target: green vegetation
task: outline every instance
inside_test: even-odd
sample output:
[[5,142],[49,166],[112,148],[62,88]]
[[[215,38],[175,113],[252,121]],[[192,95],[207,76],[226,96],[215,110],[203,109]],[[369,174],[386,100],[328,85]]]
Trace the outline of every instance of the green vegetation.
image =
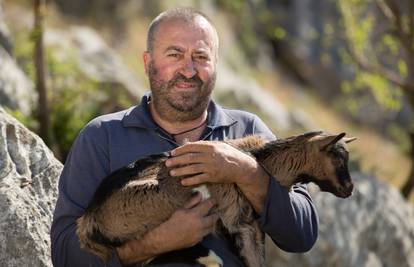
[[[414,2],[410,0],[397,1],[393,0],[345,0],[337,2],[342,15],[346,39],[347,52],[354,69],[354,80],[343,83],[343,90],[348,93],[354,90],[369,89],[379,104],[386,109],[399,110],[404,95],[408,105],[414,109]],[[414,187],[414,121],[409,125],[405,126],[411,145],[411,157],[412,163],[411,172],[402,190],[403,196],[408,197]],[[401,135],[401,131],[396,131],[394,126],[392,133]]]
[[[93,118],[107,111],[111,111],[132,105],[132,101],[125,96],[116,91],[116,86],[109,84],[102,84],[87,77],[79,68],[74,51],[65,51],[65,57],[57,57],[53,47],[46,48],[47,58],[47,67],[50,92],[48,94],[48,98],[50,109],[51,130],[52,140],[50,146],[58,158],[64,161],[68,153],[73,141],[83,126]],[[17,61],[31,79],[34,80],[34,68],[32,59],[33,49],[33,44],[31,36],[27,33],[20,33],[16,38],[16,44],[14,52]],[[34,116],[32,117],[26,117],[17,111],[12,111],[12,114],[33,131],[39,132],[39,125]]]
[[217,4],[222,10],[227,11],[227,15],[234,21],[233,25],[242,49],[250,64],[257,64],[256,60],[259,52],[259,48],[263,37],[265,37],[269,29],[280,37],[282,37],[283,33],[281,28],[274,28],[271,22],[272,18],[265,6],[265,1],[248,1],[238,0],[234,1],[224,0],[216,0]]
[[345,33],[348,41],[348,52],[349,58],[345,61],[355,68],[353,81],[344,82],[342,90],[346,93],[352,93],[353,90],[364,90],[369,89],[379,104],[385,109],[398,110],[401,106],[402,94],[401,87],[384,74],[384,59],[390,65],[391,69],[397,73],[402,78],[406,77],[407,73],[407,66],[398,39],[389,33],[385,33],[381,36],[377,36],[378,27],[374,26],[384,22],[384,18],[381,18],[375,9],[373,1],[341,1],[339,5],[343,16]]

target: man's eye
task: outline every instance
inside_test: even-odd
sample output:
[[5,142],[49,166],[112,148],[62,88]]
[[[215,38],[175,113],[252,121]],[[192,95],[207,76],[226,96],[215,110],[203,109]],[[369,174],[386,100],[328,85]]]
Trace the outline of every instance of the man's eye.
[[173,54],[168,54],[168,57],[172,57],[177,58],[179,57],[179,54],[177,53],[171,53]]
[[208,56],[202,55],[198,55],[197,54],[196,59],[201,60],[203,60],[204,61],[209,59]]

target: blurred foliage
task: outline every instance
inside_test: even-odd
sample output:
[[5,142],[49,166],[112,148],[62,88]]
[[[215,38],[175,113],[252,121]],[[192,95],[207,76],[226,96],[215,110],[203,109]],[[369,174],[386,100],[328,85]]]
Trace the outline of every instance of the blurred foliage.
[[282,39],[286,37],[286,31],[279,25],[274,23],[275,18],[271,12],[266,6],[266,1],[224,0],[216,0],[217,5],[233,20],[233,25],[242,49],[250,63],[251,64],[255,65],[264,39],[269,38],[277,38]]
[[394,83],[383,74],[379,69],[390,69],[396,73],[399,77],[404,78],[407,76],[407,67],[405,55],[401,43],[396,36],[388,33],[393,26],[381,16],[374,4],[375,0],[345,0],[338,2],[339,8],[343,16],[343,26],[348,43],[348,47],[347,52],[342,54],[345,63],[349,64],[353,70],[353,79],[342,84],[342,88],[343,92],[349,94],[356,90],[364,90],[369,89],[377,101],[384,109],[399,110],[401,106],[403,94],[402,88]]
[[227,108],[240,109],[241,106],[245,110],[255,114],[261,118],[265,122],[267,126],[275,132],[279,130],[276,123],[270,117],[263,113],[261,109],[250,99],[248,95],[239,95],[241,94],[236,95],[236,92],[231,90],[227,90],[216,90],[213,92],[215,101],[221,105]]
[[[32,115],[28,116],[24,115],[20,110],[16,110],[8,108],[9,107],[2,106],[6,111],[8,113],[22,123],[27,127],[30,129],[37,129],[38,127],[38,123],[37,121]],[[32,113],[33,115],[33,112]]]
[[49,101],[51,109],[51,125],[54,139],[59,148],[62,155],[67,155],[73,141],[82,127],[90,120],[100,114],[98,98],[100,88],[98,83],[89,79],[80,72],[74,57],[70,56],[66,61],[60,61],[55,58],[52,53],[48,53],[48,64],[50,76],[51,91]]
[[402,152],[408,155],[409,155],[410,151],[410,141],[408,136],[406,132],[407,131],[403,129],[398,125],[394,123],[393,123],[388,126],[387,131],[388,135],[394,140],[398,140],[399,147],[401,148]]
[[[53,48],[46,48],[49,86],[48,98],[51,114],[52,148],[59,158],[64,161],[69,151],[71,145],[81,128],[91,119],[100,114],[100,106],[104,97],[98,82],[91,80],[82,73],[79,69],[75,56],[69,52],[62,58],[57,58],[53,52]],[[34,80],[34,67],[32,58],[34,45],[33,36],[26,32],[21,32],[16,37],[14,55],[18,63],[23,69],[30,79]],[[38,122],[32,117],[26,117],[20,113],[16,112],[11,113],[30,129],[37,132]]]
[[[348,40],[348,51],[353,60],[355,70],[353,84],[355,88],[368,87],[378,101],[383,107],[390,109],[399,109],[404,95],[408,105],[414,110],[414,2],[410,0],[343,0],[338,3],[343,16],[345,32]],[[401,190],[403,195],[408,198],[414,187],[414,120],[404,127],[410,141],[408,145],[412,164],[410,173],[407,180]],[[389,132],[397,136],[402,135],[401,131],[392,128]],[[344,89],[349,91],[352,87],[345,84]]]

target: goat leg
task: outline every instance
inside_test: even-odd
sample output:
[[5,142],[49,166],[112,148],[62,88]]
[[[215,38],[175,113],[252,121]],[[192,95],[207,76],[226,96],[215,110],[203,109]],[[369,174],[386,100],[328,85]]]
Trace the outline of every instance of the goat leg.
[[265,267],[264,258],[264,244],[256,241],[257,231],[261,232],[261,230],[257,228],[250,224],[244,223],[239,226],[239,231],[234,235],[235,245],[238,250],[239,250],[240,256],[243,260],[246,266],[251,267]]

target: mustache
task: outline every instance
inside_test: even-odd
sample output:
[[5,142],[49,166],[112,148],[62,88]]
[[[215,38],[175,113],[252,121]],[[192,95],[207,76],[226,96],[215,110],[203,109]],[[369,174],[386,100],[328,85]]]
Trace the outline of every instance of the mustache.
[[173,77],[173,79],[171,79],[169,83],[171,87],[172,86],[179,82],[184,82],[194,84],[200,87],[203,85],[203,81],[196,75],[192,76],[194,77],[188,78],[183,75],[179,73]]

